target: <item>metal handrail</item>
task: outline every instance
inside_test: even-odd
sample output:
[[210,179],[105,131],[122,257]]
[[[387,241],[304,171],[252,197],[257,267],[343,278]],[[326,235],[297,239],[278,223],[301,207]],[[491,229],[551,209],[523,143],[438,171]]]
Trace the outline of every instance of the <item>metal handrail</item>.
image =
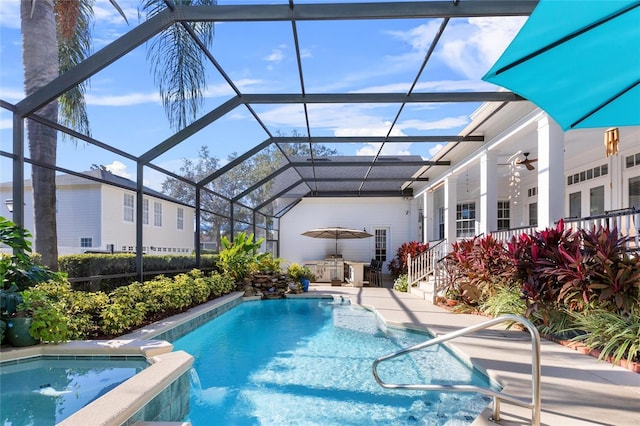
[[[374,361],[372,367],[373,375],[377,383],[384,388],[395,389],[458,392],[476,392],[493,397],[493,411],[490,421],[500,422],[500,399],[532,410],[532,426],[540,426],[541,397],[540,392],[541,387],[540,382],[541,371],[540,356],[540,337],[538,331],[532,323],[522,317],[514,315],[504,315],[485,322],[446,334],[378,358]],[[440,385],[418,384],[391,384],[383,382],[378,375],[377,367],[380,362],[431,346],[439,344],[504,322],[515,322],[524,325],[531,335],[532,351],[532,399],[530,403],[511,396],[497,392],[493,390],[473,385]]]

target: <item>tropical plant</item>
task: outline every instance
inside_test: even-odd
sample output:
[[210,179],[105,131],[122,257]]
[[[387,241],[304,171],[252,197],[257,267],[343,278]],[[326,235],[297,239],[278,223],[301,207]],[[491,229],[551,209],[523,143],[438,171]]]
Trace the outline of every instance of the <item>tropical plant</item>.
[[424,243],[417,241],[403,243],[398,249],[396,255],[388,265],[388,269],[393,277],[397,278],[404,274],[408,274],[408,265],[407,261],[409,254],[413,259],[420,254],[428,251],[429,247],[429,243]]
[[630,257],[626,250],[626,244],[627,238],[621,237],[616,229],[600,228],[593,228],[589,230],[580,230],[584,249],[589,255],[590,280],[587,284],[593,300],[599,307],[613,311],[620,310],[627,313],[637,306],[640,300],[640,256]]
[[264,240],[264,237],[254,242],[254,234],[248,236],[243,232],[237,234],[233,242],[225,237],[221,239],[223,249],[219,255],[218,265],[222,271],[232,276],[238,282],[245,278],[260,262],[262,258],[269,255],[266,253],[258,253],[259,248]]
[[574,325],[570,330],[576,330],[582,333],[571,340],[581,342],[590,348],[600,350],[599,359],[605,359],[612,356],[616,364],[623,359],[640,362],[640,312],[637,305],[628,312],[613,312],[603,309],[587,310],[579,313],[573,312]]
[[459,292],[461,300],[468,304],[478,305],[490,298],[499,286],[516,280],[516,270],[507,251],[502,243],[489,234],[488,236],[457,241],[452,244],[452,250],[444,259],[446,269],[450,275],[448,289],[453,289]]
[[286,272],[288,276],[298,283],[302,279],[306,279],[310,281],[315,281],[315,275],[309,267],[301,265],[297,263],[291,263],[287,268]]
[[484,314],[496,317],[508,314],[523,316],[526,311],[526,304],[522,296],[521,288],[518,286],[503,285],[498,287],[494,293],[484,301],[481,304],[479,308]]
[[0,216],[0,242],[12,249],[12,254],[0,254],[0,289],[6,289],[8,292],[13,285],[17,286],[17,290],[22,290],[39,282],[43,282],[52,279],[59,279],[61,275],[53,272],[47,268],[37,264],[33,260],[31,256],[31,243],[28,239],[32,236],[27,230],[17,225],[13,222],[5,218]]

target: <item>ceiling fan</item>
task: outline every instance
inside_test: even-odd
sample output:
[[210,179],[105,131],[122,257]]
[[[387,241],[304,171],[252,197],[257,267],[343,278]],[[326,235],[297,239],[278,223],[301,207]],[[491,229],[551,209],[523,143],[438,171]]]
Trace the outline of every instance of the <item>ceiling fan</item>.
[[524,155],[524,159],[519,159],[514,163],[525,165],[526,169],[531,171],[535,169],[535,167],[531,164],[537,161],[539,160],[537,159],[529,159],[528,157],[530,153],[528,152],[524,152],[523,155]]

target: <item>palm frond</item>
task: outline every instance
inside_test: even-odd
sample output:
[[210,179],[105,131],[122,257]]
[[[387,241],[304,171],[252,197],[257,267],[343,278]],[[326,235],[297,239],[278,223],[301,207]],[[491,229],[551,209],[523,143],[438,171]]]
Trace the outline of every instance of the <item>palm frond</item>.
[[[77,10],[73,12],[65,9],[65,13],[70,13],[75,16],[74,29],[69,37],[59,37],[58,44],[59,72],[62,74],[76,66],[91,54],[91,39],[90,24],[93,17],[93,0],[82,0],[77,2],[60,2],[64,3],[72,3],[77,6]],[[62,95],[59,99],[59,119],[61,123],[82,133],[90,135],[90,130],[84,95],[88,86],[88,81],[84,81]],[[63,30],[62,25],[69,25],[68,20],[63,20],[59,13],[57,19],[58,31],[59,35]]]
[[[192,122],[197,118],[197,114],[203,103],[203,92],[206,86],[206,66],[207,58],[184,26],[178,23],[173,25],[160,33],[148,44],[147,57],[150,61],[155,83],[158,85],[163,105],[166,114],[172,127],[179,130]],[[213,22],[198,22],[189,24],[192,31],[205,46],[209,47],[213,41],[214,27]],[[166,2],[159,0],[145,0],[141,6],[141,11],[146,15],[147,19],[156,15],[166,9]],[[215,4],[216,0],[201,0],[197,1],[183,0],[174,3],[189,5],[206,5]]]

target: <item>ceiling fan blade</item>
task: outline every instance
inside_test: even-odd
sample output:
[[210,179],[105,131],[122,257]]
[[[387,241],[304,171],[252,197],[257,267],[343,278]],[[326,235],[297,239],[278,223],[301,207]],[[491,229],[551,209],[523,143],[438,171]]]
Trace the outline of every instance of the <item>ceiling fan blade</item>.
[[535,170],[535,168],[531,163],[529,160],[528,162],[524,162],[524,163],[526,167],[529,171]]

